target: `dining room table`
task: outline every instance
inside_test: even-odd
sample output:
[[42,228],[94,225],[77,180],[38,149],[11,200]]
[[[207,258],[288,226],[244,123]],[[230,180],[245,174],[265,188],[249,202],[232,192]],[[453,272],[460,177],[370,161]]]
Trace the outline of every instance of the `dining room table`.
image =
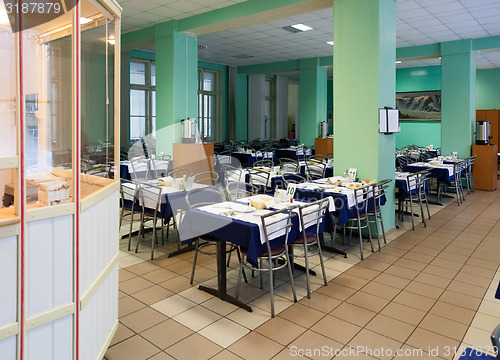
[[278,163],[278,159],[275,152],[271,151],[260,150],[258,151],[234,151],[230,154],[233,158],[239,161],[242,167],[252,167],[255,162],[266,159],[269,159],[273,161],[273,165]]
[[[256,195],[251,197],[209,205],[189,210],[185,215],[182,222],[178,226],[178,231],[183,245],[192,243],[198,237],[206,235],[217,239],[217,288],[208,287],[200,284],[199,289],[242,308],[248,311],[252,311],[251,307],[228,294],[226,284],[227,277],[226,270],[226,244],[231,243],[244,249],[243,253],[247,262],[254,266],[258,266],[258,256],[266,252],[267,248],[262,226],[261,216],[279,209],[285,210],[291,206],[295,207],[294,212],[298,215],[292,217],[292,225],[288,234],[288,243],[294,242],[301,233],[298,211],[298,205],[308,202],[294,201],[294,203],[284,202],[267,201],[267,207],[263,209],[256,209],[249,205],[251,199],[274,199],[268,195]],[[270,247],[283,243],[285,234],[277,233],[269,239]],[[312,226],[306,230],[306,234],[313,234],[316,226]],[[323,231],[323,222],[320,227],[320,232]]]
[[454,163],[440,163],[433,165],[429,162],[418,162],[410,164],[403,166],[402,171],[405,172],[415,173],[426,169],[430,171],[429,178],[435,178],[437,182],[437,187],[436,191],[437,195],[437,201],[432,203],[443,206],[442,199],[442,190],[443,186],[451,183],[454,179]]

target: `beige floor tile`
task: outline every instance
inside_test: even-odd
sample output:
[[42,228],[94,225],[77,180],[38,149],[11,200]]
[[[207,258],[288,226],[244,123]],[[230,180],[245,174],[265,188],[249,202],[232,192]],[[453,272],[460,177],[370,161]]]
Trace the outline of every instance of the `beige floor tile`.
[[164,268],[178,274],[185,274],[186,272],[190,272],[192,269],[193,264],[192,261],[189,261],[181,260],[174,263],[164,266]]
[[343,344],[347,344],[362,328],[358,326],[335,317],[330,315],[327,315],[310,328],[316,332]]
[[[388,260],[389,262],[389,255],[386,255],[385,260],[387,261],[377,260],[380,259],[384,259],[382,258],[384,257],[380,256],[376,259],[372,257],[375,255],[369,255],[371,256],[367,258],[363,261],[359,263],[359,266],[367,268],[378,272],[382,272],[386,270],[392,263],[387,263]],[[392,260],[390,261],[395,260],[394,256]]]
[[305,328],[283,318],[279,317],[274,317],[276,318],[271,319],[262,325],[255,329],[255,331],[264,336],[276,342],[285,346],[294,340],[307,330]]
[[417,275],[418,275],[419,271],[402,267],[397,265],[393,265],[387,269],[387,270],[383,273],[392,275],[397,276],[410,280],[414,279]]
[[480,298],[457,292],[447,289],[443,293],[439,299],[441,301],[454,305],[475,311],[477,310],[481,302],[481,298]]
[[436,256],[432,255],[427,255],[417,251],[413,251],[413,249],[410,251],[401,258],[405,259],[409,259],[413,261],[419,262],[427,264],[431,262],[434,258]]
[[384,315],[378,314],[366,325],[366,329],[370,330],[374,332],[385,336],[397,341],[401,342],[405,342],[410,335],[414,330],[415,326],[409,324],[392,318]]
[[405,290],[396,296],[393,301],[400,304],[416,309],[427,312],[429,311],[434,304],[435,300],[428,297],[409,292]]
[[234,305],[215,297],[212,297],[212,298],[200,304],[202,306],[223,316],[225,316],[234,311],[238,309],[238,307]]
[[283,346],[255,332],[251,332],[229,347],[228,350],[247,360],[255,360],[270,359],[284,349]]
[[158,353],[161,350],[140,336],[136,335],[124,341],[123,341],[116,345],[109,348],[106,353],[105,357],[109,360],[145,360],[154,355]]
[[346,299],[356,292],[356,290],[351,288],[330,282],[328,286],[324,286],[318,289],[316,292],[325,295],[341,300],[345,300]]
[[455,280],[453,280],[448,287],[447,290],[449,290],[457,292],[482,299],[486,291],[486,288],[477,286],[470,284],[465,283]]
[[353,348],[349,346],[345,346],[344,348],[340,350],[339,354],[335,356],[335,360],[350,360],[354,359],[359,360],[375,360],[376,358],[365,354],[365,353],[361,352],[360,349]]
[[245,327],[250,330],[253,330],[267,321],[271,318],[270,312],[254,307],[251,312],[240,308],[226,316],[229,319]]
[[138,275],[142,276],[144,274],[160,269],[160,267],[150,262],[146,261],[141,263],[127,267],[126,270],[135,274]]
[[213,296],[204,291],[198,289],[198,287],[192,287],[179,293],[179,295],[189,300],[198,304],[200,304],[212,298]]
[[497,299],[497,301],[492,301],[484,300],[479,307],[478,312],[481,313],[488,315],[495,316],[499,316],[500,314],[500,303]]
[[155,310],[149,307],[144,308],[121,318],[120,321],[126,326],[137,333],[139,333],[167,319],[167,317]]
[[157,284],[175,277],[179,275],[177,274],[164,268],[160,268],[158,269],[142,275],[141,277],[142,277],[148,280]]
[[380,283],[400,289],[402,289],[406,287],[410,281],[410,280],[394,275],[389,274],[385,273],[381,273],[378,277],[373,280],[375,282]]
[[221,318],[199,331],[198,333],[222,347],[225,348],[229,346],[237,341],[250,332],[250,330],[232,321],[225,318]]
[[218,314],[208,309],[198,305],[191,308],[173,317],[172,319],[187,327],[192,330],[196,332],[218,320],[222,317]]
[[459,281],[477,286],[485,287],[489,287],[491,280],[491,278],[486,278],[482,276],[479,276],[460,271],[455,278],[458,282]]
[[182,276],[177,276],[175,277],[170,279],[159,283],[159,285],[175,293],[179,293],[183,291],[188,289],[194,285],[189,284],[190,279],[186,277]]
[[151,357],[147,360],[176,360],[165,352],[161,352]]
[[346,274],[342,274],[334,279],[334,280],[331,281],[336,284],[337,284],[358,290],[368,283],[370,281],[365,279],[364,279],[354,276]]
[[242,358],[231,352],[227,350],[223,350],[210,359],[213,360],[238,360],[242,359]]
[[375,312],[368,310],[352,304],[347,303],[343,303],[334,310],[329,314],[331,315],[361,327],[365,326],[376,314]]
[[390,286],[374,282],[370,282],[364,287],[362,289],[363,292],[371,294],[387,300],[392,300],[401,290]]
[[346,271],[345,274],[361,278],[362,279],[371,280],[378,276],[380,273],[380,271],[375,270],[359,265],[360,266],[355,266]]
[[460,342],[452,339],[424,329],[417,328],[410,337],[406,343],[414,347],[419,348],[431,353],[432,352],[428,350],[433,350],[437,349],[437,353],[441,356],[448,359],[452,359],[454,354],[452,352],[447,356],[445,356],[447,350],[458,346]]
[[410,292],[424,296],[433,299],[438,299],[444,291],[444,288],[437,287],[415,281],[414,281],[408,285],[405,289],[405,291]]
[[146,261],[134,255],[127,255],[119,258],[119,264],[120,268],[126,268],[133,265]]
[[180,296],[176,294],[168,298],[151,305],[152,308],[167,316],[172,317],[185,311],[195,306],[195,303]]
[[325,316],[324,313],[317,310],[304,305],[300,303],[295,303],[279,314],[279,317],[281,317],[299,325],[308,328]]
[[132,297],[144,303],[145,304],[150,305],[158,302],[175,294],[174,293],[158,285],[153,286],[145,289],[132,294]]
[[[256,299],[249,304],[252,308],[256,307],[271,313],[271,298],[269,293],[267,293]],[[275,314],[278,314],[295,303],[291,300],[278,295],[274,295],[274,304]]]
[[491,346],[491,339],[490,341],[491,332],[483,330],[478,328],[472,327],[470,327],[465,336],[463,340],[464,343],[470,344],[478,348],[481,347]]
[[388,316],[393,318],[416,326],[423,319],[426,314],[426,312],[408,306],[393,302],[390,302],[381,312],[381,314]]
[[461,341],[469,325],[467,325],[432,314],[427,314],[426,316],[419,325],[419,328],[425,329],[459,341]]
[[443,359],[436,356],[430,355],[429,353],[424,351],[425,350],[415,348],[408,345],[403,345],[396,356],[392,359],[397,360],[404,360],[402,359],[409,360],[434,360]]
[[143,308],[147,306],[145,304],[130,296],[126,295],[124,296],[118,300],[118,312],[119,318],[121,318],[125,316]]
[[112,346],[135,335],[135,332],[131,330],[125,326],[121,323],[119,323],[117,330],[110,344],[110,346]]
[[426,284],[431,285],[436,287],[443,288],[443,289],[447,287],[451,281],[450,279],[444,278],[443,277],[436,274],[425,273],[421,273],[413,280]]
[[474,317],[475,312],[474,311],[457,306],[441,301],[437,301],[433,307],[430,311],[430,313],[452,320],[459,322],[463,324],[469,325]]
[[[365,260],[368,260],[380,262],[384,263],[389,266],[386,267],[386,268],[391,265],[398,260],[399,260],[399,256],[389,255],[391,254],[386,253],[385,248],[386,247],[383,247],[381,252],[377,252],[372,255],[368,258]],[[384,271],[377,268],[374,269],[377,270],[382,271]],[[379,265],[380,267],[383,265]]]
[[191,335],[193,331],[181,324],[173,320],[169,319],[158,324],[142,332],[141,335],[143,337],[153,344],[159,348],[164,349]]
[[326,261],[324,261],[324,265],[326,269],[327,268],[338,271],[343,272],[347,270],[353,266],[353,264],[348,263],[340,261],[334,258],[333,258]]
[[463,263],[461,263],[453,261],[447,260],[449,259],[439,258],[438,257],[429,264],[442,267],[452,270],[459,270],[463,265]]
[[379,312],[388,304],[389,300],[361,291],[359,291],[346,300],[346,302],[365,308],[374,312]]
[[[355,348],[359,346],[365,347],[364,353],[371,355],[370,350],[373,350],[373,355],[382,360],[387,359],[391,359],[399,348],[401,347],[402,343],[394,340],[387,337],[374,332],[367,329],[363,329],[350,341],[348,345]],[[383,347],[386,351],[390,349],[391,353],[377,355],[376,351],[382,349]]]
[[491,333],[495,329],[498,324],[500,324],[500,313],[499,316],[494,316],[481,313],[477,312],[471,324],[472,327],[480,328],[479,329],[487,331]]
[[306,306],[324,313],[329,313],[339,305],[340,305],[341,301],[337,299],[319,293],[312,294],[310,299],[304,298],[298,302]]
[[429,265],[425,268],[424,268],[422,272],[425,273],[432,274],[441,277],[441,278],[452,279],[455,277],[458,272],[458,270],[453,270],[433,265]]
[[[310,330],[308,330],[295,340],[290,343],[289,347],[291,351],[291,355],[293,356],[293,352],[296,349],[304,349],[306,357],[314,360],[319,359],[331,359],[337,349],[342,349],[344,345],[322,335]],[[329,347],[323,352],[325,346]]]
[[168,354],[177,359],[196,359],[203,360],[208,359],[212,357],[216,354],[223,350],[220,346],[200,335],[195,333],[187,337],[173,345],[169,347],[165,350]]
[[426,264],[421,262],[415,261],[411,259],[403,257],[394,263],[394,265],[402,267],[420,272],[421,271],[428,265]]
[[132,294],[139,291],[143,290],[154,285],[154,283],[140,277],[135,277],[128,280],[124,281],[119,284],[119,289],[124,292],[128,294]]
[[119,270],[119,282],[122,282],[128,280],[137,276],[137,275],[123,268]]

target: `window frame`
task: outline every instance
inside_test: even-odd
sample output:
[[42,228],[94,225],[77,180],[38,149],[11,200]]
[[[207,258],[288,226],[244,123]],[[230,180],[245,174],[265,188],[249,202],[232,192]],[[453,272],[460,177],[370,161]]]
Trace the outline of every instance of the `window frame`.
[[[198,68],[198,112],[197,117],[198,125],[198,129],[200,136],[203,141],[214,142],[219,142],[221,138],[222,118],[222,74],[220,70],[209,69],[205,68]],[[212,122],[212,126],[211,137],[203,137],[203,121],[200,120],[204,118],[204,114],[200,114],[200,109],[203,109],[203,100],[204,96],[214,96],[214,114]],[[204,90],[203,87],[204,73],[210,73],[214,74],[214,85],[212,91]]]
[[[264,105],[269,101],[269,118],[265,113],[264,133],[264,139],[272,138],[276,138],[276,106],[277,108],[276,100],[277,96],[276,95],[276,78],[270,78],[266,77],[265,79],[266,85],[266,89],[269,82],[269,95],[265,94]],[[270,124],[269,126],[270,134],[266,134],[267,126],[266,127],[268,120]]]
[[144,137],[150,134],[154,137],[156,137],[156,116],[153,117],[153,91],[156,97],[156,85],[152,84],[151,68],[155,65],[155,60],[143,59],[134,57],[130,59],[130,64],[135,63],[145,64],[145,84],[136,84],[132,83],[130,78],[131,74],[128,74],[130,86],[129,93],[129,133],[128,140],[131,144],[133,143],[141,138],[133,138],[130,130],[132,126],[131,121],[131,117],[142,117],[141,115],[137,116],[132,114],[131,109],[131,95],[133,90],[145,91],[145,104],[146,106],[144,118],[145,126]]

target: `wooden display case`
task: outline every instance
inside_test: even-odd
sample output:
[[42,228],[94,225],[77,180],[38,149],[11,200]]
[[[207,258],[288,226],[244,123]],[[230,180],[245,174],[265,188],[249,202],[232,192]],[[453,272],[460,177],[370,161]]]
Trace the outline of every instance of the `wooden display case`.
[[207,171],[213,171],[214,147],[214,143],[173,143],[173,166],[174,170],[183,168],[187,168],[191,169],[193,175]]
[[490,144],[494,144],[499,145],[500,137],[500,110],[496,109],[490,110],[476,110],[476,121],[486,121],[490,122],[490,134],[491,138],[490,140]]
[[329,137],[330,138],[316,138],[315,141],[315,153],[327,156],[328,154],[333,153],[333,138]]
[[477,157],[472,170],[475,189],[491,191],[496,190],[497,186],[497,162],[498,146],[495,144],[491,145],[472,145],[472,155]]

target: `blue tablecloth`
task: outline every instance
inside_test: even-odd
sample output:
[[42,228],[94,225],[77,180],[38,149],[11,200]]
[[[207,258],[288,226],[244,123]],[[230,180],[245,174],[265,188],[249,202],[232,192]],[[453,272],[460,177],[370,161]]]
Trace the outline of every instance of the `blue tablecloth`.
[[[323,192],[314,190],[305,189],[301,189],[297,188],[295,193],[295,197],[300,200],[306,200],[313,201],[325,198],[330,196],[334,198],[335,206],[335,213],[338,217],[337,225],[340,226],[347,224],[349,218],[353,218],[357,216],[357,212],[355,207],[348,208],[348,200],[345,194]],[[368,210],[370,211],[374,208],[374,204],[373,200],[368,202]],[[386,201],[385,194],[380,199],[380,204],[381,206],[385,205]],[[327,226],[328,222],[324,225]]]
[[[212,236],[220,240],[240,246],[244,249],[246,249],[247,261],[256,267],[258,264],[258,256],[267,251],[267,245],[261,243],[259,226],[256,224],[235,219],[195,209],[187,212],[182,222],[179,227],[179,232],[182,244],[186,244],[194,241],[198,236],[207,235]],[[287,242],[291,243],[300,235],[299,230],[299,218],[297,214],[292,219],[292,225]],[[270,241],[271,248],[284,243],[284,236]],[[307,235],[315,233],[315,225],[306,230]],[[321,233],[323,230],[323,223],[320,228]]]
[[[267,192],[274,194],[274,192],[277,188],[280,189],[284,189],[286,188],[283,182],[282,175],[277,175],[279,176],[271,176],[270,181],[270,188],[271,190]],[[294,175],[296,174],[285,174],[284,176],[286,180],[294,180],[301,181],[304,180],[298,177]],[[250,183],[250,174],[247,173],[245,176],[245,181],[246,183]],[[259,192],[266,192],[264,188],[264,186],[262,185],[255,185],[259,188]]]
[[127,164],[120,164],[120,178],[123,179],[127,180],[131,180],[131,178],[128,166]]
[[402,168],[403,172],[409,172],[414,173],[422,171],[427,169],[430,170],[430,177],[435,178],[439,181],[447,183],[450,183],[454,178],[454,176],[449,176],[449,174],[448,169],[444,168],[443,168],[417,166],[411,165],[406,165]]
[[[325,170],[325,177],[333,177],[333,167],[331,167],[327,166]],[[306,176],[306,165],[304,164],[300,166],[300,174]]]
[[[407,185],[407,181],[402,179],[395,179],[395,188],[399,189],[398,196],[398,198],[404,199],[409,196],[410,193],[409,193]],[[429,188],[428,183],[427,181],[425,184],[425,189],[427,193],[429,192]],[[417,190],[416,188],[411,190],[412,195],[413,194],[417,194]]]
[[[255,154],[245,153],[241,153],[235,152],[230,155],[234,158],[235,158],[241,163],[242,167],[252,167],[255,162],[261,160],[265,159],[264,158],[263,156],[252,156]],[[276,157],[276,153],[274,153],[272,160],[274,164],[278,164],[278,158]]]

